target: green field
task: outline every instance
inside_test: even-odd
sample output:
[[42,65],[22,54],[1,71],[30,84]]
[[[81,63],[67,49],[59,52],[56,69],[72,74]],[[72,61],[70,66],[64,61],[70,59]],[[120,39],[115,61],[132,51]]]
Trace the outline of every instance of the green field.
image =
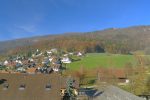
[[[125,66],[128,63],[132,63],[134,66],[136,63],[136,61],[133,55],[128,55],[114,54],[98,53],[89,53],[88,55],[87,53],[85,57],[81,57],[80,59],[82,60],[73,62],[72,63],[67,65],[69,69],[73,70],[77,70],[78,69],[82,66],[85,68],[89,69],[101,67],[106,67],[104,68],[109,67],[120,68]],[[77,59],[76,57],[75,59]]]

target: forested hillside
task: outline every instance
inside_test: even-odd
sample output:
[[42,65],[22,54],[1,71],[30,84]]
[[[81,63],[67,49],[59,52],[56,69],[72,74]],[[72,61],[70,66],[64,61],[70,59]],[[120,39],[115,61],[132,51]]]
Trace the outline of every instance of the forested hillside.
[[46,49],[55,48],[62,49],[60,50],[72,52],[75,51],[92,52],[104,52],[115,53],[128,54],[135,51],[140,50],[144,51],[145,53],[150,54],[150,50],[149,46],[150,42],[150,26],[135,26],[137,27],[121,28],[117,28],[119,29],[113,28],[107,29],[105,30],[92,32],[78,33],[71,33],[56,35],[52,35],[39,37],[35,37],[26,39],[12,40],[13,41],[0,42],[0,52],[7,51],[10,53],[23,52],[27,52],[25,51],[32,50],[38,48],[42,50]]

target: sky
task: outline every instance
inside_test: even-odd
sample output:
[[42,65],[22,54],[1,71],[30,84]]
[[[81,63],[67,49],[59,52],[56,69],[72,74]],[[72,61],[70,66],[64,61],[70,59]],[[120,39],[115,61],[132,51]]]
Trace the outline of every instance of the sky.
[[52,34],[58,34],[70,32],[87,32],[101,30],[108,28],[120,28],[133,26],[144,25],[150,25],[150,0],[0,0],[0,41],[10,40],[15,39],[29,37],[45,35]]

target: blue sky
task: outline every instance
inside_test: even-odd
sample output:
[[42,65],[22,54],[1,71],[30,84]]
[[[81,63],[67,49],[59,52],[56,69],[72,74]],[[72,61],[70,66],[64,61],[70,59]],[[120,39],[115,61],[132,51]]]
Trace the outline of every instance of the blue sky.
[[150,8],[149,3],[150,5],[150,0],[0,0],[0,41],[9,40],[19,38],[36,36],[43,35],[52,34],[56,34],[70,32],[84,32],[100,30],[107,28],[117,27],[115,28],[127,27],[137,25],[150,25]]

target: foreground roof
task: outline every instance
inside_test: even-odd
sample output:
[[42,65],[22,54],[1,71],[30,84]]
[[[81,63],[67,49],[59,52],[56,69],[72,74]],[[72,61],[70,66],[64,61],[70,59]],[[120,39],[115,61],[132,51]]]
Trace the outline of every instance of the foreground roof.
[[130,93],[119,88],[114,86],[110,86],[106,87],[104,90],[100,90],[94,94],[95,98],[92,100],[146,100],[144,99],[139,97],[134,95],[135,94]]
[[[60,75],[53,73],[55,74],[32,74],[34,75],[26,74],[0,74],[0,100],[60,100],[61,98],[60,93],[60,89],[65,87],[66,82],[66,78],[65,78]],[[46,89],[46,87],[50,87],[46,84],[51,85],[50,89]],[[7,86],[3,86],[7,83],[8,87],[7,89],[3,89],[7,87]],[[21,90],[20,88],[21,86]]]

